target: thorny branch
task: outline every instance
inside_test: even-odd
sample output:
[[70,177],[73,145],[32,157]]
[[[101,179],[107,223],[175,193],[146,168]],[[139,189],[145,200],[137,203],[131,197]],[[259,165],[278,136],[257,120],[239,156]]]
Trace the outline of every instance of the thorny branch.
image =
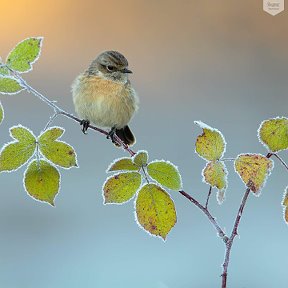
[[[49,126],[52,122],[58,115],[62,115],[68,118],[72,119],[80,124],[82,120],[69,113],[65,111],[58,106],[54,102],[50,100],[42,94],[32,87],[17,73],[11,69],[10,70],[14,77],[18,79],[22,87],[23,86],[29,92],[33,94],[52,108],[54,109],[54,113],[47,124],[45,128]],[[135,155],[135,152],[130,149],[128,145],[127,145],[116,135],[114,135],[114,141],[115,141],[127,151],[131,156]],[[94,130],[104,135],[108,136],[108,132],[104,130],[89,124],[89,128]]]
[[[225,244],[226,248],[225,256],[223,265],[222,282],[222,288],[226,288],[227,282],[227,272],[229,264],[231,251],[234,239],[238,234],[238,227],[240,223],[243,211],[250,193],[250,189],[247,188],[243,197],[237,214],[235,220],[233,228],[229,238],[224,231],[220,226],[216,220],[216,218],[212,216],[208,209],[208,205],[212,190],[212,187],[210,186],[206,201],[205,206],[204,206],[198,201],[193,197],[183,190],[178,192],[182,195],[198,208],[207,216],[209,220],[216,230],[219,236]],[[44,129],[47,129],[57,116],[62,115],[66,117],[71,119],[80,124],[82,120],[67,112],[61,108],[52,101],[47,98],[42,94],[29,85],[20,75],[8,67],[4,65],[0,65],[0,67],[5,66],[10,70],[14,77],[18,79],[19,83],[29,92],[33,94],[47,104],[54,110],[54,114],[50,118]],[[129,156],[134,156],[136,153],[132,150],[116,135],[114,135],[114,140],[125,150],[131,155]],[[274,153],[269,153],[265,156],[269,158],[274,155],[281,163],[288,171],[288,166],[282,158],[278,154]],[[108,137],[108,132],[104,130],[89,124],[89,128],[102,134]],[[234,158],[225,158],[221,161],[234,161]],[[148,176],[145,174],[146,178]]]
[[[226,288],[227,286],[227,274],[229,263],[231,250],[233,243],[234,239],[238,234],[238,229],[243,212],[245,206],[250,192],[250,188],[247,188],[242,199],[238,212],[236,216],[231,235],[228,240],[226,244],[226,248],[225,257],[223,265],[223,272],[221,276],[222,278],[222,288]],[[270,158],[273,154],[269,153],[266,156],[266,158]]]
[[219,225],[216,220],[215,217],[212,216],[208,209],[198,202],[197,200],[187,193],[184,191],[182,190],[178,192],[183,195],[185,197],[191,202],[195,205],[207,216],[209,220],[217,231],[219,236],[224,242],[225,243],[227,242],[228,238],[224,231],[223,230]]

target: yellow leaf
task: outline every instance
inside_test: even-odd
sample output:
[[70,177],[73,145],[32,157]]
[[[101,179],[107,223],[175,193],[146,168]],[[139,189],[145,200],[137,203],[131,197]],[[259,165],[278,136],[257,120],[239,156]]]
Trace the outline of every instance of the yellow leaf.
[[282,205],[288,207],[288,185],[285,190],[285,193],[284,193]]
[[24,186],[28,194],[32,197],[37,200],[46,202],[54,206],[54,199],[59,191],[60,187],[60,175],[57,169],[45,160],[41,159],[42,160],[35,160],[31,161],[24,175]]
[[109,177],[106,181],[103,186],[103,192],[104,204],[122,204],[130,200],[134,196],[136,192],[139,188],[141,184],[141,174],[137,172],[125,172],[127,173],[122,173]]
[[258,131],[258,133],[259,139],[262,144],[267,147],[269,151],[276,152],[282,150],[288,149],[288,118],[284,117],[281,118],[279,117],[271,119],[262,122]]
[[136,155],[133,158],[133,162],[139,167],[145,166],[147,164],[148,160],[148,155],[147,151],[141,150],[142,151],[138,151]]
[[206,160],[211,161],[219,160],[224,154],[225,152],[226,147],[226,143],[224,138],[220,131],[216,129],[211,127],[200,121],[195,121],[195,124],[199,125],[203,130],[203,134],[197,137],[196,144],[196,153],[200,156]]
[[136,215],[138,223],[150,234],[161,237],[164,241],[166,239],[167,235],[176,223],[177,219],[174,203],[167,192],[160,187],[154,184],[145,184],[141,189],[138,194],[135,205],[136,209]]
[[73,147],[66,143],[62,141],[56,140],[64,134],[64,129],[59,127],[51,127],[51,128],[43,132],[40,136],[38,140],[40,150],[44,157],[56,165],[60,166],[63,168],[69,168],[77,166],[76,152]]
[[116,171],[135,171],[139,170],[139,167],[138,167],[133,163],[131,158],[121,158],[116,160],[108,167],[107,172]]
[[259,194],[261,190],[264,185],[267,178],[270,174],[273,167],[273,161],[260,154],[240,154],[236,159],[234,164],[236,172],[237,172],[247,187],[251,189],[255,194]]
[[10,128],[10,136],[15,139],[15,141],[7,143],[2,149],[0,153],[0,172],[5,171],[12,171],[17,169],[24,165],[31,158],[35,151],[36,147],[36,139],[32,132],[28,128],[18,125]]
[[209,162],[203,170],[202,173],[204,182],[213,187],[216,187],[218,190],[218,195],[217,199],[220,205],[224,201],[225,193],[225,191],[227,187],[227,175],[228,173],[225,164],[221,161],[215,161],[217,162],[212,161],[214,162]]

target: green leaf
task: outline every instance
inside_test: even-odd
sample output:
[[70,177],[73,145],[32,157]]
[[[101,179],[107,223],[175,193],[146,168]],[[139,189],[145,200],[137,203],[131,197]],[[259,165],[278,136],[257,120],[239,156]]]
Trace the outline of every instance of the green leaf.
[[141,189],[138,194],[135,205],[136,211],[136,215],[138,223],[144,228],[144,230],[153,235],[160,236],[164,240],[166,239],[167,235],[176,223],[177,219],[174,203],[167,192],[159,186],[152,184],[145,184]]
[[0,101],[0,124],[1,124],[4,118],[4,110],[2,105]]
[[5,64],[3,62],[2,64],[2,60],[0,57],[0,76],[1,76],[5,75],[3,76],[9,75],[9,71],[7,67],[1,66]]
[[57,139],[62,136],[65,130],[59,127],[51,127],[51,128],[42,133],[39,137],[38,141],[40,150],[44,157],[53,163],[64,168],[69,168],[77,166],[77,162],[76,155],[74,148],[66,143],[62,141],[58,141]]
[[263,187],[267,178],[270,174],[272,170],[273,166],[273,161],[260,154],[241,154],[235,159],[234,166],[236,171],[246,186],[251,189],[251,191],[258,195]]
[[0,153],[0,172],[7,171],[12,171],[17,169],[24,165],[32,156],[34,154],[36,147],[36,141],[35,137],[31,131],[27,128],[20,125],[10,128],[10,136],[16,140],[5,145],[2,149]]
[[103,192],[104,204],[122,204],[130,200],[134,196],[136,192],[139,188],[141,184],[141,174],[137,172],[125,172],[127,173],[122,173],[109,177],[106,181],[103,186]]
[[117,171],[135,171],[139,170],[139,167],[138,167],[133,163],[131,158],[119,158],[121,159],[117,159],[112,163],[111,163],[106,172]]
[[18,72],[23,73],[32,70],[32,64],[36,62],[38,60],[41,50],[42,42],[43,38],[41,37],[33,37],[24,40],[17,44],[15,48],[10,52],[7,58],[6,63],[10,68]]
[[34,160],[30,162],[24,175],[24,187],[28,194],[32,197],[37,200],[46,202],[54,206],[54,201],[55,197],[59,191],[60,187],[60,174],[58,170],[53,166],[45,160],[41,159],[42,160]]
[[225,152],[226,147],[226,143],[224,138],[221,132],[216,129],[211,127],[200,121],[195,121],[195,123],[203,129],[203,133],[197,137],[196,144],[196,153],[200,156],[206,160],[211,161],[219,160],[224,154]]
[[24,89],[19,83],[17,80],[9,76],[0,76],[0,93],[5,94],[16,94],[23,90]]
[[280,118],[279,117],[267,120],[266,120],[262,122],[259,129],[258,130],[258,136],[260,141],[269,151],[276,152],[282,150],[288,149],[288,118],[284,117]]
[[213,187],[215,187],[218,189],[217,198],[219,204],[222,204],[224,200],[225,195],[225,191],[227,187],[227,175],[228,173],[225,164],[221,161],[215,161],[217,162],[212,161],[214,162],[209,162],[203,170],[202,173],[204,182]]
[[168,188],[173,190],[177,190],[181,189],[182,185],[181,176],[179,172],[177,167],[171,163],[163,160],[159,161],[158,160],[152,162],[148,164],[147,169],[148,174],[155,180],[162,185]]
[[133,158],[133,162],[139,167],[141,167],[147,165],[148,159],[148,155],[147,151],[141,150],[142,151],[138,151],[137,153]]

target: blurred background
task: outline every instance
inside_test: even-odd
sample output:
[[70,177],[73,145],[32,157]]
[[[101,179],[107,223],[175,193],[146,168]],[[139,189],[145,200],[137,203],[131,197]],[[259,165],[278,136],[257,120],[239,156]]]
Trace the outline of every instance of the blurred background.
[[[226,158],[245,152],[268,153],[257,140],[257,130],[262,120],[277,116],[287,116],[288,69],[287,10],[274,17],[262,11],[262,0],[228,1],[184,1],[154,1],[42,0],[0,0],[1,7],[0,30],[0,54],[3,59],[18,42],[30,36],[44,36],[42,55],[31,73],[23,76],[31,85],[67,111],[74,113],[70,90],[71,81],[101,52],[108,49],[119,50],[128,58],[132,73],[131,81],[138,92],[141,103],[140,109],[130,125],[138,138],[134,150],[147,149],[151,159],[168,159],[179,167],[182,174],[185,190],[204,202],[209,188],[202,182],[201,175],[205,162],[194,153],[195,138],[202,131],[192,122],[199,119],[223,132],[227,142]],[[106,178],[105,170],[113,159],[128,155],[123,151],[115,148],[102,136],[91,131],[85,137],[76,123],[64,118],[59,118],[53,123],[67,128],[62,139],[74,146],[78,154],[79,169],[62,170],[62,188],[56,200],[56,208],[36,201],[26,195],[22,185],[23,168],[15,173],[0,174],[0,287],[11,288],[73,288],[84,287],[163,288],[220,287],[224,247],[213,228],[200,211],[179,194],[171,192],[177,209],[178,221],[165,242],[158,238],[151,237],[137,226],[134,219],[133,200],[122,206],[103,206],[101,188]],[[229,288],[272,287],[287,288],[287,258],[285,254],[288,238],[288,228],[283,220],[281,203],[284,189],[287,185],[287,171],[277,162],[260,198],[250,197],[240,225],[240,238],[235,239],[229,270]],[[38,135],[54,111],[30,94],[23,92],[16,96],[1,96],[6,118],[0,128],[1,145],[10,140],[7,128],[20,123],[28,127]],[[221,207],[216,203],[215,192],[210,203],[211,211],[229,234],[245,188],[229,161],[229,184],[226,201]],[[280,154],[288,161],[287,151]]]

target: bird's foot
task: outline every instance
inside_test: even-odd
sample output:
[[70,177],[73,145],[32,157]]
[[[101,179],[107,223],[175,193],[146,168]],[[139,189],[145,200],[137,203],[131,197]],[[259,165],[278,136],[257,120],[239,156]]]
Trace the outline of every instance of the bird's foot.
[[114,139],[114,135],[116,132],[116,127],[112,127],[110,131],[109,131],[107,136],[106,137],[107,139],[111,139],[111,140],[115,145],[116,143],[116,141]]
[[87,131],[89,127],[90,121],[88,120],[82,120],[81,119],[80,124],[82,127],[82,129],[81,129],[84,134],[87,134]]

